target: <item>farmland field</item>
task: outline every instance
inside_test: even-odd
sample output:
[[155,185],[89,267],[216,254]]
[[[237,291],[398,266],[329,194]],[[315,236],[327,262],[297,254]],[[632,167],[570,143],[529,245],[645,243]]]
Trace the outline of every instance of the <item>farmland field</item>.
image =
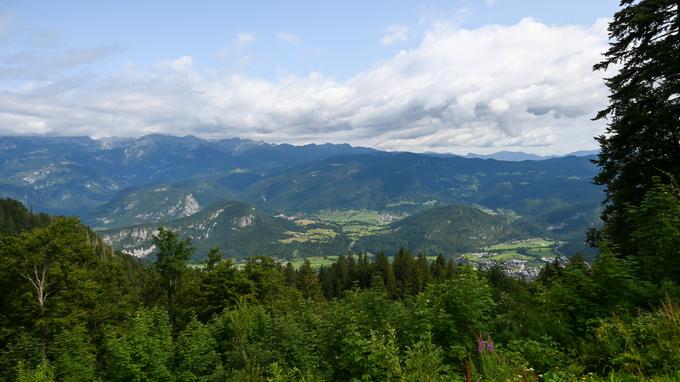
[[499,262],[510,272],[514,272],[524,274],[536,275],[545,264],[562,258],[557,248],[563,243],[558,241],[554,241],[543,238],[533,238],[524,240],[515,240],[486,247],[479,252],[462,254],[461,260],[472,264],[478,266],[486,267]]

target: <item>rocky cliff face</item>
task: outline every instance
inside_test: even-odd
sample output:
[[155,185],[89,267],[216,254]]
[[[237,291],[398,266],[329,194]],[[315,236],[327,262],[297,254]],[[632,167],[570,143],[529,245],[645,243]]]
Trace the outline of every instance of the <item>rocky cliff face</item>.
[[174,221],[144,224],[131,227],[99,231],[101,235],[108,244],[126,253],[143,258],[153,253],[154,249],[152,242],[153,237],[158,231],[158,227],[163,226],[176,232],[182,237],[191,239],[199,257],[213,247],[218,247],[226,254],[236,257],[243,257],[259,253],[267,253],[278,244],[278,240],[285,237],[286,233],[296,229],[295,224],[285,219],[276,218],[258,211],[255,207],[249,204],[240,202],[228,202],[211,207],[198,212],[193,212],[197,206],[188,195],[181,206],[176,209],[181,213],[192,213]]

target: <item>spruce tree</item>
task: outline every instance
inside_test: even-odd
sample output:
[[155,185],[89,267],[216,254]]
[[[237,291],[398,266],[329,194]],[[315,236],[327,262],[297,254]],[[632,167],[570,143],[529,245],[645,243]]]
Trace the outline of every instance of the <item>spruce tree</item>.
[[680,175],[680,3],[676,0],[621,0],[621,8],[615,15],[609,27],[610,46],[601,62],[594,66],[594,70],[618,69],[617,73],[606,80],[610,93],[608,106],[597,114],[596,119],[609,119],[605,134],[596,138],[601,146],[601,151],[596,162],[600,167],[600,172],[595,178],[595,183],[606,186],[606,198],[602,216],[605,223],[602,237],[610,242],[625,255],[634,255],[638,249],[630,240],[632,226],[628,220],[626,210],[631,206],[639,205],[647,191],[651,189],[654,177],[660,176],[668,182]]
[[405,297],[407,295],[417,293],[416,272],[414,259],[409,251],[402,247],[397,253],[394,258],[393,264],[393,268],[396,281],[398,295],[401,297]]
[[446,278],[446,261],[443,256],[439,254],[431,265],[431,273],[434,279],[438,280],[442,280]]
[[425,290],[426,286],[430,283],[431,274],[430,273],[429,264],[427,258],[423,252],[418,254],[415,264],[415,279],[416,277],[415,286],[415,291],[413,292],[419,293]]
[[390,297],[395,297],[396,289],[396,281],[393,269],[391,264],[388,258],[383,252],[379,252],[376,256],[374,260],[373,268],[376,275],[380,275],[382,279],[382,284]]
[[209,251],[207,255],[207,258],[205,262],[207,271],[210,271],[214,269],[214,267],[222,261],[223,257],[218,247],[214,247],[209,250]]
[[167,310],[171,326],[174,330],[175,314],[174,316],[175,299],[179,283],[182,276],[186,269],[186,262],[193,256],[193,250],[190,239],[180,240],[174,232],[160,227],[158,234],[153,236],[153,242],[157,251],[157,258],[155,266],[160,274],[162,280],[162,284],[167,296]]
[[301,291],[304,298],[314,300],[320,300],[322,295],[321,289],[319,283],[316,272],[312,267],[309,260],[305,258],[304,262],[297,273],[296,282],[297,289]]

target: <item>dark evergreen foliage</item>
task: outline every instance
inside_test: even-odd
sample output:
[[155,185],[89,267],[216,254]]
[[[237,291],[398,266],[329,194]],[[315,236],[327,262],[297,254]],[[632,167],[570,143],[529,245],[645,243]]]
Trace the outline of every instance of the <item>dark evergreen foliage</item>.
[[629,207],[639,205],[647,192],[653,187],[655,176],[667,183],[680,177],[680,75],[680,3],[673,0],[624,0],[609,27],[609,32],[611,43],[603,61],[595,65],[595,69],[617,68],[618,72],[606,81],[611,93],[609,105],[597,115],[597,119],[607,118],[609,122],[606,133],[598,137],[601,151],[596,162],[601,168],[595,179],[596,184],[606,185],[606,201],[602,217],[606,224],[605,237],[625,256],[634,256],[641,247],[631,240],[634,226],[626,212]]
[[43,227],[48,225],[50,221],[50,217],[46,214],[35,214],[30,211],[20,202],[9,198],[0,199],[0,234],[5,234],[14,235],[20,233],[21,231],[38,227]]

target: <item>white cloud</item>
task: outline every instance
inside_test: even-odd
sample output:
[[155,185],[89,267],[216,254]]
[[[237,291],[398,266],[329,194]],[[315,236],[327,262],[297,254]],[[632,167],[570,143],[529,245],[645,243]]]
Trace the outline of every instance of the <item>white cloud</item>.
[[401,25],[390,25],[385,31],[380,41],[384,45],[391,45],[397,43],[406,41],[410,38],[411,34],[411,30],[407,26]]
[[148,69],[128,67],[109,79],[63,87],[58,81],[27,81],[25,85],[0,91],[0,134],[33,133],[37,134],[137,136],[154,132],[183,135],[190,134],[212,138],[237,136],[275,142],[305,143],[314,142],[343,142],[392,150],[478,152],[517,149],[541,153],[555,153],[595,147],[592,137],[602,131],[603,125],[589,120],[607,103],[607,91],[599,74],[590,70],[607,46],[606,23],[601,21],[592,26],[551,26],[526,18],[515,25],[462,29],[450,24],[438,23],[427,32],[417,47],[402,51],[345,81],[338,81],[317,72],[304,76],[284,76],[275,81],[198,67],[189,56],[164,61]]
[[299,45],[302,43],[301,42],[300,38],[296,35],[291,33],[281,32],[276,32],[276,37],[279,42],[285,43],[293,45]]
[[255,35],[251,33],[241,32],[237,34],[234,44],[234,47],[238,50],[242,49],[254,43],[256,39]]
[[176,59],[166,60],[161,61],[156,65],[160,68],[164,68],[179,72],[186,72],[190,71],[193,67],[193,58],[190,56],[183,56]]

